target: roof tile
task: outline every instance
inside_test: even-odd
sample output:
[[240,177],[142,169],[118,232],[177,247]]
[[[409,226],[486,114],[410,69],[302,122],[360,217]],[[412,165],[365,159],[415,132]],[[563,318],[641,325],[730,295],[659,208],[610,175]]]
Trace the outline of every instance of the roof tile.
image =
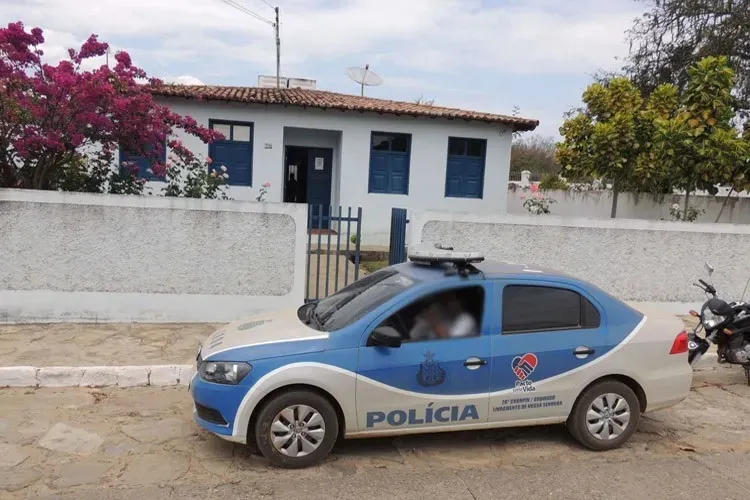
[[433,118],[454,119],[511,125],[517,131],[532,131],[539,125],[539,121],[526,118],[406,102],[380,99],[316,90],[289,88],[278,89],[274,88],[182,85],[162,85],[152,90],[153,95],[260,104],[294,106],[327,109],[334,109],[365,112],[372,112]]

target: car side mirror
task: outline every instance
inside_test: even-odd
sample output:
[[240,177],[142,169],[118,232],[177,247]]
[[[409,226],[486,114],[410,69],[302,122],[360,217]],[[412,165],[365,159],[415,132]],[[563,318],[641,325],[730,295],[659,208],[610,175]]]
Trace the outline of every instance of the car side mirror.
[[397,330],[391,327],[382,326],[375,329],[370,335],[367,346],[379,346],[393,348],[399,348],[402,343],[402,336]]

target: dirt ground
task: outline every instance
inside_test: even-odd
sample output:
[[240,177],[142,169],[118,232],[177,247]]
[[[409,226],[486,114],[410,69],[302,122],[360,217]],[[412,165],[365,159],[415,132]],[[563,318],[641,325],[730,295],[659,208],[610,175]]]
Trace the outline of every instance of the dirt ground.
[[746,387],[743,371],[705,361],[695,376],[691,397],[674,408],[646,415],[633,439],[621,449],[605,453],[588,452],[573,442],[562,426],[428,435],[343,442],[321,466],[299,471],[274,470],[244,446],[228,443],[201,430],[192,420],[191,400],[186,388],[0,390],[0,499],[182,499],[186,498],[383,499],[460,499],[521,498],[660,499],[746,499],[750,486],[750,387]]

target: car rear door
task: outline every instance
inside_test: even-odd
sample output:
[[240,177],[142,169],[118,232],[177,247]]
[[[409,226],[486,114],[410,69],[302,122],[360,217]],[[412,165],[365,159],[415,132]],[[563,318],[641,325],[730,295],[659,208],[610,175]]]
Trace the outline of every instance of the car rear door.
[[[488,422],[490,370],[490,344],[493,323],[490,318],[493,313],[487,302],[494,298],[493,283],[482,280],[465,280],[458,285],[438,287],[419,291],[383,312],[363,333],[358,360],[356,399],[359,433],[407,433],[426,428],[483,424]],[[369,336],[374,329],[384,324],[407,332],[411,330],[402,323],[409,323],[410,307],[429,298],[433,293],[470,288],[480,290],[483,296],[477,336],[464,338],[412,341],[405,335],[405,343],[396,348],[367,345]]]
[[607,332],[605,310],[584,289],[570,282],[547,280],[508,280],[496,281],[494,299],[501,317],[491,342],[492,358],[490,408],[490,422],[536,421],[542,423],[567,417],[586,374],[581,372],[611,347]]

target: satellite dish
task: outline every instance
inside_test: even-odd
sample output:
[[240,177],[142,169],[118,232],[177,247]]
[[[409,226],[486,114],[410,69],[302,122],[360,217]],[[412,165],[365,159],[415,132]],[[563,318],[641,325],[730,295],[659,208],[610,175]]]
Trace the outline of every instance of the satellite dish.
[[361,95],[364,96],[364,86],[378,86],[383,83],[383,79],[374,72],[370,70],[369,63],[364,68],[358,67],[351,67],[347,69],[347,76],[354,81],[360,84],[361,88]]

